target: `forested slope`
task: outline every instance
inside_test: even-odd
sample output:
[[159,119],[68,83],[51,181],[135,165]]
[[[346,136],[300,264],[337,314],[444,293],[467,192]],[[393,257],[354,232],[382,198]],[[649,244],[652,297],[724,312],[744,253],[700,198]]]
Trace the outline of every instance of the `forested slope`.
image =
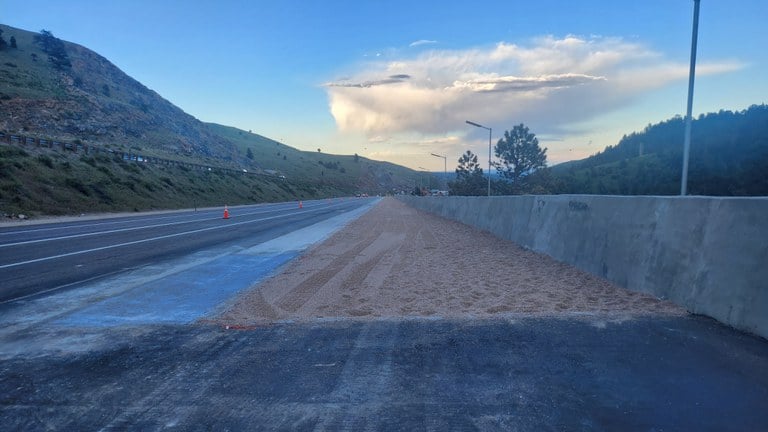
[[[556,180],[556,192],[565,193],[652,195],[675,195],[680,191],[684,129],[684,119],[680,116],[646,127],[643,131],[624,136],[616,146],[610,146],[589,158],[552,167],[552,173]],[[759,196],[768,195],[768,105],[754,105],[747,109],[738,112],[724,111],[702,115],[692,123],[692,133],[688,191],[693,195],[732,196]]]

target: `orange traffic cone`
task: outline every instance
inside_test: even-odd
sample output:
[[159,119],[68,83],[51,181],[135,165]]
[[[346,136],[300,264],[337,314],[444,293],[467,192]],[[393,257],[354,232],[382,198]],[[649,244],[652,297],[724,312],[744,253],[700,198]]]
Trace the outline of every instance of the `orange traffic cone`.
[[225,207],[223,215],[223,219],[229,219],[229,213],[228,208],[225,204]]
[[302,201],[299,201],[298,206],[299,209],[303,208],[303,206]]

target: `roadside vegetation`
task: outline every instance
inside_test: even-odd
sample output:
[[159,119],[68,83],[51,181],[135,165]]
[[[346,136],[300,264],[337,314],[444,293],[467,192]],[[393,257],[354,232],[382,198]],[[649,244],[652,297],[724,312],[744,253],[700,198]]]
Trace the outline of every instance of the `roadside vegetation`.
[[43,151],[0,144],[0,209],[5,217],[48,215],[67,215],[87,213],[206,207],[317,198],[345,195],[349,192],[326,185],[230,171],[192,169],[184,166],[165,166],[142,162],[127,161],[101,153],[95,156],[66,152]]
[[[594,194],[617,195],[675,195],[679,194],[682,171],[682,139],[684,132],[684,119],[678,116],[623,137],[617,145],[608,147],[589,158],[546,167],[546,149],[541,149],[535,136],[522,124],[505,133],[495,146],[497,179],[492,181],[491,194],[496,195],[521,194]],[[735,112],[725,111],[703,115],[693,120],[688,189],[691,195],[728,196],[768,196],[768,105],[753,105],[747,109]],[[450,192],[454,195],[487,195],[487,178],[477,161],[477,156],[468,151],[458,161],[455,181],[450,183]]]

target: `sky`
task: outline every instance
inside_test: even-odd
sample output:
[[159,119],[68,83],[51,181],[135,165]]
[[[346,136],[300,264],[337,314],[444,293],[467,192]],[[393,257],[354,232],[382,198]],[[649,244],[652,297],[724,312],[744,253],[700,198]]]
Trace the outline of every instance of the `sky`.
[[[429,171],[453,170],[460,155],[469,149],[487,164],[489,131],[466,124],[468,120],[492,129],[492,144],[515,126],[523,122],[547,149],[549,165],[589,156],[652,123],[685,114],[694,0],[577,0],[369,1],[155,0],[0,0],[0,23],[31,31],[48,30],[59,38],[91,48],[137,80],[198,119],[250,130],[299,149],[338,154],[354,154]],[[726,109],[743,110],[753,104],[768,103],[768,25],[768,0],[701,0],[693,115]]]

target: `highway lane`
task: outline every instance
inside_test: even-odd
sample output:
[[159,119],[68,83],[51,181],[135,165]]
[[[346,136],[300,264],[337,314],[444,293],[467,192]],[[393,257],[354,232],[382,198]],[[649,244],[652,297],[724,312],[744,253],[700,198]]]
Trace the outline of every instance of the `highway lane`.
[[54,291],[58,289],[149,264],[177,258],[205,249],[236,244],[245,248],[250,247],[370,203],[371,199],[305,201],[300,209],[296,202],[263,205],[241,206],[230,209],[230,219],[223,219],[223,209],[133,216],[122,218],[0,228],[0,302],[5,302],[35,294]]

